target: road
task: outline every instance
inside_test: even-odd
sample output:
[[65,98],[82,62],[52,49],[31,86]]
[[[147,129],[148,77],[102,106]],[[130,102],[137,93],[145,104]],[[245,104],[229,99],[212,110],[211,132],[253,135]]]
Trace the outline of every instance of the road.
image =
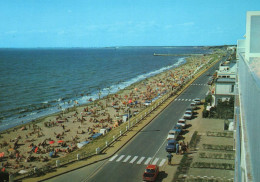
[[[125,146],[111,158],[66,174],[53,178],[47,181],[79,181],[102,182],[112,182],[121,181],[128,182],[142,181],[142,175],[145,168],[146,164],[151,163],[161,166],[166,165],[166,156],[167,154],[165,150],[166,142],[166,138],[169,130],[177,123],[178,119],[182,117],[186,109],[194,98],[198,97],[204,99],[209,89],[207,84],[210,74],[211,76],[218,67],[218,63],[197,79],[163,111],[148,125],[142,130]],[[167,177],[166,173],[163,177]]]

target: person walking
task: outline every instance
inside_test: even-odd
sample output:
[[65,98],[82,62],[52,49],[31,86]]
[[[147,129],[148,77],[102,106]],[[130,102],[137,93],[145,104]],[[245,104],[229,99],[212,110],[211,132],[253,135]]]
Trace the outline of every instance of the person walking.
[[179,143],[177,141],[176,146],[176,154],[179,154]]
[[173,156],[172,155],[171,153],[168,153],[167,157],[168,159],[168,165],[171,165],[171,161]]

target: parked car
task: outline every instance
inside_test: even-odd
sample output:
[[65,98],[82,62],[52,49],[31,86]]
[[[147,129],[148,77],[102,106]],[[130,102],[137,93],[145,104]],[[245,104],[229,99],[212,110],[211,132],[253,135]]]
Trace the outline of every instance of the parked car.
[[192,108],[187,108],[186,111],[189,111],[193,113],[194,111],[194,109]]
[[174,139],[176,139],[177,138],[179,133],[178,132],[174,130],[170,130],[167,137],[167,140]]
[[183,118],[186,119],[191,119],[193,114],[192,113],[191,111],[186,111],[184,114]]
[[178,132],[180,134],[182,131],[182,126],[177,124],[176,124],[173,129],[174,130]]
[[183,129],[184,128],[186,127],[186,119],[182,118],[178,120],[177,125],[181,125]]
[[173,139],[169,140],[168,141],[168,142],[165,149],[166,149],[166,152],[176,152],[176,145],[177,141]]
[[191,107],[194,111],[197,107],[197,104],[194,102],[193,101],[190,105],[190,109]]
[[144,173],[143,174],[143,181],[155,181],[159,173],[159,166],[155,165],[148,165],[145,169]]
[[200,98],[196,98],[191,101],[195,102],[197,105],[201,104],[201,99]]

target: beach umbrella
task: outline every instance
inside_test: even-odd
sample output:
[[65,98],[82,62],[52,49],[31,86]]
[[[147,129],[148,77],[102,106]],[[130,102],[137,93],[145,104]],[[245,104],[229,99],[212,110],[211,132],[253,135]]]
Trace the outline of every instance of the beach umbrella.
[[55,141],[49,141],[49,144],[51,144],[55,143]]
[[129,100],[128,103],[132,103],[132,100]]
[[2,152],[0,154],[0,158],[4,157],[4,154],[6,153]]
[[36,147],[34,152],[37,153],[38,149],[38,147]]
[[14,149],[13,148],[9,148],[8,151],[14,151]]
[[63,143],[65,141],[61,140],[56,141],[59,143]]

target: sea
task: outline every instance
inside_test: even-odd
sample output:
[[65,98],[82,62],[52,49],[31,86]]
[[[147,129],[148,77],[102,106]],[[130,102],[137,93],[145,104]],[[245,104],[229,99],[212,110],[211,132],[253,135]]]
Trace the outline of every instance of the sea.
[[91,99],[94,100],[116,92],[134,83],[155,75],[172,68],[177,67],[186,62],[185,56],[154,56],[154,53],[159,54],[206,54],[211,51],[202,47],[108,47],[104,48],[52,48],[14,49],[4,48],[0,49],[0,131],[55,113],[74,106],[75,104],[80,105],[89,103]]

